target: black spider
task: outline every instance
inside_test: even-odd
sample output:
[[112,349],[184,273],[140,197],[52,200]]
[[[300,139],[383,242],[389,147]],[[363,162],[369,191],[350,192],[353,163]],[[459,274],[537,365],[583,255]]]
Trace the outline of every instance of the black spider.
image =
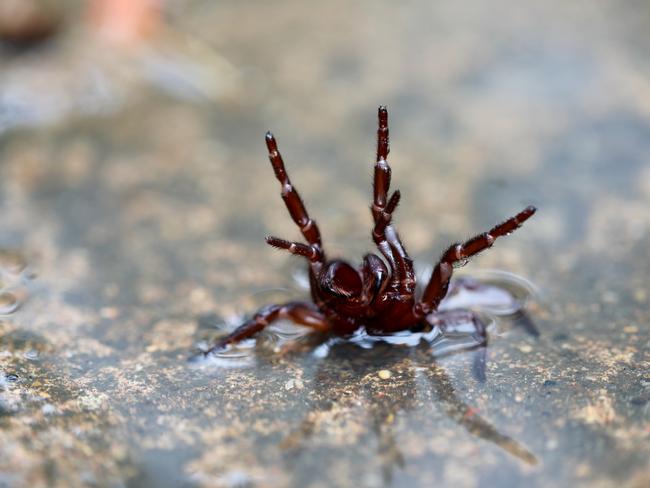
[[371,208],[374,221],[372,237],[385,261],[375,254],[366,254],[360,267],[354,267],[342,260],[328,260],[324,253],[319,229],[315,221],[310,218],[298,193],[290,181],[273,135],[269,132],[266,136],[269,158],[277,178],[282,186],[282,197],[289,212],[308,244],[287,241],[271,236],[265,238],[268,244],[306,258],[309,262],[309,274],[312,302],[292,302],[264,307],[251,318],[204,353],[207,355],[254,335],[277,319],[288,319],[322,332],[342,336],[350,335],[362,327],[370,334],[384,334],[407,330],[421,330],[425,327],[437,326],[443,331],[453,332],[461,324],[473,323],[478,344],[485,345],[487,341],[485,326],[475,314],[466,310],[437,311],[439,304],[447,294],[454,264],[461,263],[491,246],[496,238],[509,234],[518,228],[536,212],[535,207],[529,206],[510,219],[462,243],[454,243],[443,253],[422,293],[416,296],[416,279],[412,262],[392,224],[392,216],[401,198],[398,189],[388,197],[391,173],[387,158],[389,149],[388,112],[382,105],[378,110],[378,126],[377,161],[374,167],[374,196]]

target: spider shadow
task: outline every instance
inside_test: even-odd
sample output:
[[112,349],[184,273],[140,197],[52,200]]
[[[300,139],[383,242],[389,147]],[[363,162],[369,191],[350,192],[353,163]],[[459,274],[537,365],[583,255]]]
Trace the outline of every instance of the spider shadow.
[[508,318],[514,327],[521,329],[529,335],[535,339],[539,339],[541,334],[539,329],[531,318],[529,314],[524,310],[520,310],[515,314]]
[[[445,416],[474,436],[497,446],[512,456],[530,465],[538,463],[535,456],[516,441],[499,431],[462,400],[445,370],[434,362],[453,355],[472,355],[472,374],[480,384],[486,381],[487,350],[485,338],[475,336],[476,328],[467,328],[475,318],[483,322],[499,319],[502,325],[522,329],[534,337],[539,337],[539,330],[524,311],[526,295],[505,288],[501,281],[494,284],[463,278],[455,282],[436,320],[443,325],[435,332],[435,319],[430,324],[432,329],[415,332],[395,333],[389,336],[370,336],[362,333],[345,339],[311,333],[283,343],[272,330],[260,335],[246,356],[257,361],[260,368],[266,363],[285,362],[287,356],[309,354],[300,367],[312,373],[311,389],[304,393],[309,410],[301,422],[279,441],[286,461],[290,466],[299,463],[300,469],[291,469],[297,473],[315,473],[329,464],[319,455],[306,456],[307,451],[320,450],[317,436],[335,434],[330,422],[338,416],[352,413],[356,424],[355,435],[370,436],[367,440],[375,445],[375,456],[385,485],[391,484],[396,470],[407,466],[395,420],[409,422],[407,412],[419,412],[430,407],[426,403],[437,405]],[[367,443],[361,439],[344,451],[353,452]],[[450,321],[454,314],[458,317],[471,317],[466,321]],[[355,414],[360,406],[364,415]]]
[[[443,368],[436,364],[429,347],[421,344],[415,347],[380,343],[368,350],[349,342],[339,342],[331,346],[327,356],[320,361],[313,377],[313,386],[309,410],[300,424],[280,442],[289,465],[299,462],[303,464],[313,457],[305,455],[310,447],[310,441],[315,435],[328,432],[327,424],[343,410],[353,411],[361,405],[368,419],[368,430],[372,435],[369,441],[375,443],[377,459],[385,486],[392,484],[396,469],[404,469],[407,462],[402,451],[395,421],[406,412],[414,412],[429,408],[428,404],[435,402],[446,416],[474,436],[497,446],[509,454],[530,465],[537,465],[537,459],[530,451],[513,439],[502,433],[477,413],[476,409],[467,404],[456,391],[450,378]],[[468,353],[483,355],[485,348],[478,348]],[[442,355],[446,357],[457,352]]]

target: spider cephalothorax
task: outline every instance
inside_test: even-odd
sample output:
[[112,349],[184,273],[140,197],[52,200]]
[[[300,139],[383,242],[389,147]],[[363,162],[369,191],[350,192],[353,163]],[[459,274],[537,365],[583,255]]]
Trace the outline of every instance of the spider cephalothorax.
[[290,181],[273,135],[269,132],[266,136],[269,158],[277,178],[282,186],[282,197],[292,218],[300,230],[307,243],[291,242],[274,237],[267,237],[268,244],[306,258],[308,262],[312,302],[293,302],[265,307],[230,334],[218,341],[206,354],[216,351],[228,345],[252,336],[277,319],[286,318],[319,331],[344,336],[364,327],[369,334],[385,334],[407,330],[421,330],[424,325],[434,323],[443,330],[452,329],[459,323],[473,322],[476,336],[483,345],[487,340],[483,323],[470,312],[461,310],[438,311],[439,304],[448,292],[453,266],[492,246],[495,239],[513,232],[535,213],[536,209],[530,206],[487,232],[478,235],[463,243],[454,243],[445,251],[433,270],[431,277],[421,293],[416,293],[416,279],[412,262],[392,224],[392,217],[400,199],[399,189],[388,196],[391,172],[387,159],[389,151],[388,116],[386,108],[382,106],[378,109],[377,157],[374,169],[374,188],[371,209],[374,222],[372,233],[373,240],[384,259],[374,254],[367,254],[359,267],[354,267],[344,261],[327,259],[324,253],[319,229],[315,221],[310,218],[298,193]]

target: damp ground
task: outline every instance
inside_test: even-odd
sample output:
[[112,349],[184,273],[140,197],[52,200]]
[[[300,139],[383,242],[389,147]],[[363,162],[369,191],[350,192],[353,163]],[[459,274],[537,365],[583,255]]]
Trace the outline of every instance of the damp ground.
[[[426,487],[551,486],[644,487],[650,483],[650,114],[649,9],[643,2],[513,2],[379,2],[308,4],[301,2],[212,2],[195,0],[168,4],[163,18],[152,16],[151,27],[114,40],[99,33],[108,21],[80,13],[75,2],[63,2],[48,41],[28,47],[4,46],[0,56],[0,486],[156,486],[256,487],[403,486]],[[484,230],[530,203],[540,208],[533,220],[463,268],[462,274],[517,292],[525,289],[525,307],[515,313],[491,313],[485,382],[472,375],[476,350],[437,357],[421,345],[348,341],[283,353],[287,341],[310,342],[299,330],[286,323],[210,364],[189,363],[191,354],[265,304],[306,297],[302,263],[264,245],[266,233],[297,239],[266,158],[263,134],[273,129],[294,181],[321,227],[328,253],[356,260],[371,249],[369,207],[377,105],[389,105],[393,183],[403,194],[395,222],[420,271],[425,274],[446,245]]]

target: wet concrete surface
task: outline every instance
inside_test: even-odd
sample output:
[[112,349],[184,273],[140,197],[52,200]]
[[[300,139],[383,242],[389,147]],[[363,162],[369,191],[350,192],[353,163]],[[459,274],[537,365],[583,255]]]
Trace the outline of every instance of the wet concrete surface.
[[[0,62],[0,486],[369,486],[647,486],[650,482],[650,247],[650,64],[648,60],[650,10],[644,2],[498,2],[371,2],[326,4],[192,1],[170,5],[159,30],[134,44],[108,46],[73,21],[83,17],[70,5],[67,26],[52,43],[27,51],[4,50]],[[426,272],[447,244],[482,231],[531,202],[540,209],[531,222],[462,269],[462,273],[509,283],[517,278],[484,270],[500,270],[528,280],[537,291],[526,301],[525,314],[495,317],[489,329],[487,379],[483,384],[471,374],[475,351],[434,359],[423,348],[381,344],[367,350],[344,341],[321,357],[309,350],[279,355],[282,344],[300,334],[287,323],[219,360],[197,366],[187,361],[193,353],[266,303],[304,298],[302,263],[264,245],[266,233],[297,239],[266,158],[262,134],[273,129],[293,179],[322,229],[328,253],[358,259],[371,248],[369,201],[377,105],[390,106],[392,182],[404,195],[395,222],[419,268]]]

